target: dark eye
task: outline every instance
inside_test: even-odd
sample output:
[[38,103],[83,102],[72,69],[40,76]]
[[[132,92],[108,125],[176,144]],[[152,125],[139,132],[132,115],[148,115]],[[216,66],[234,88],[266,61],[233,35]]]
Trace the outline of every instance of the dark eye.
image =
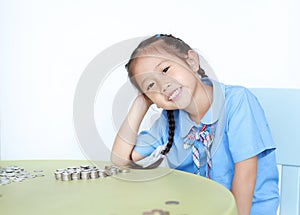
[[154,82],[151,82],[147,87],[147,91],[151,89],[154,85]]
[[168,69],[169,71],[170,66],[167,67],[162,70],[162,73],[167,73]]

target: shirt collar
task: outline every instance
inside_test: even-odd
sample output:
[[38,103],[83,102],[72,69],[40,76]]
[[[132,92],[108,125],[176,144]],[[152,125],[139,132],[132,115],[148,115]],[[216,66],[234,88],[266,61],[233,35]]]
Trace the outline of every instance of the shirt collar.
[[[216,122],[218,120],[221,113],[222,108],[224,107],[225,97],[224,85],[218,82],[208,78],[201,78],[201,80],[205,85],[209,85],[213,87],[213,100],[211,105],[209,109],[201,120],[202,125],[203,124],[212,124]],[[185,137],[193,126],[199,126],[199,125],[190,119],[188,113],[183,110],[179,110],[179,115],[180,135],[181,137]]]

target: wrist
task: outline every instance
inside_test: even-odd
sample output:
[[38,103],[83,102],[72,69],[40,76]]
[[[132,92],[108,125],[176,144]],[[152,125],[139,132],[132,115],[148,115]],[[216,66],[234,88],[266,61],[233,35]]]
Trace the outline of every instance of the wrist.
[[127,126],[129,126],[133,131],[137,132],[141,123],[151,104],[146,102],[144,97],[142,96],[144,95],[141,95],[137,96],[132,105],[130,109],[126,119],[125,119]]
[[141,94],[137,96],[135,100],[133,105],[133,109],[137,110],[137,113],[142,113],[140,114],[145,115],[151,105],[153,104],[151,100],[147,97],[146,97],[142,94]]

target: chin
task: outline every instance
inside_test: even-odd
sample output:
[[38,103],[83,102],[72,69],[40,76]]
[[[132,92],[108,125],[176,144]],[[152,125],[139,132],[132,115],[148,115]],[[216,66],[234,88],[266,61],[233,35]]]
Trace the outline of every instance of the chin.
[[162,109],[169,110],[174,110],[181,109],[185,109],[189,106],[185,104],[176,104],[172,106],[167,106],[164,108]]

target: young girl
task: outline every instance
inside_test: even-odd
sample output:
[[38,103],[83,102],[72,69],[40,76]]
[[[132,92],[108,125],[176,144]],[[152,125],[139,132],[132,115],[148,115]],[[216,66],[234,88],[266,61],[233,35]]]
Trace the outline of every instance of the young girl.
[[[245,88],[237,86],[229,86],[210,79],[206,75],[204,71],[200,66],[198,54],[188,45],[183,41],[170,35],[159,34],[142,41],[132,54],[130,59],[126,66],[130,79],[140,92],[133,103],[129,112],[119,131],[114,143],[111,156],[112,162],[121,165],[133,164],[138,167],[152,168],[158,166],[160,161],[165,157],[170,168],[186,171],[209,178],[222,184],[232,192],[236,200],[239,215],[249,214],[258,215],[275,215],[278,205],[278,175],[275,156],[275,148],[264,113],[255,96]],[[141,123],[148,109],[152,103],[163,109],[160,117],[149,130],[137,134]]]

